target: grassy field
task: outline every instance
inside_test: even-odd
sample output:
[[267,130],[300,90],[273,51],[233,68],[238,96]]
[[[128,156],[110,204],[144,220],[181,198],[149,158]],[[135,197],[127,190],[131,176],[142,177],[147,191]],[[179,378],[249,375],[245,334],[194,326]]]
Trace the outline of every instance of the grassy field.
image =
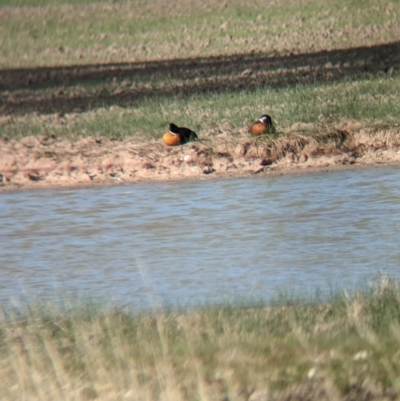
[[312,300],[279,301],[277,305],[224,305],[186,311],[156,311],[134,315],[116,309],[105,311],[93,306],[68,307],[60,308],[53,305],[29,306],[26,310],[5,308],[0,325],[0,371],[1,377],[0,396],[2,400],[89,400],[255,400],[392,400],[400,398],[400,286],[382,277],[380,281],[351,296],[338,295],[323,303]]
[[200,3],[189,0],[130,1],[102,3],[87,1],[35,0],[17,1],[1,0],[0,4],[43,5],[35,8],[4,8],[1,13],[2,61],[1,65],[8,68],[19,67],[101,63],[108,62],[170,59],[260,51],[268,55],[298,53],[307,50],[321,50],[358,46],[379,41],[393,41],[397,39],[392,25],[400,19],[400,2],[395,0],[364,1],[334,0],[327,4],[312,0],[295,1],[285,0],[271,2],[235,0],[228,2],[209,0]]
[[256,2],[237,0],[226,3],[214,0],[199,3],[188,0],[142,2],[138,1],[101,3],[93,2],[29,0],[14,2],[0,0],[0,86],[3,90],[0,99],[0,136],[10,137],[52,133],[73,138],[91,135],[121,137],[139,135],[154,138],[160,137],[170,121],[189,126],[201,134],[216,129],[232,132],[246,126],[264,112],[270,114],[279,129],[283,130],[299,122],[322,126],[353,118],[368,125],[390,126],[397,123],[400,110],[399,94],[400,36],[400,2],[387,0],[358,2],[338,0],[323,4],[317,0]]
[[[213,131],[227,133],[231,144],[236,134],[262,113],[270,114],[281,136],[288,130],[302,134],[320,133],[345,120],[355,120],[368,127],[395,127],[400,123],[400,1],[308,0],[253,1],[185,0],[124,1],[0,0],[0,137],[11,138],[47,134],[73,139],[91,136],[121,138],[160,138],[170,121],[193,128],[201,136]],[[26,311],[4,308],[0,328],[0,398],[6,400],[206,400],[400,400],[399,338],[400,286],[384,279],[370,290],[349,297],[339,296],[328,302],[297,301],[278,306],[215,306],[193,311],[158,311],[132,316],[122,311],[83,306],[63,309],[52,305],[27,307]]]

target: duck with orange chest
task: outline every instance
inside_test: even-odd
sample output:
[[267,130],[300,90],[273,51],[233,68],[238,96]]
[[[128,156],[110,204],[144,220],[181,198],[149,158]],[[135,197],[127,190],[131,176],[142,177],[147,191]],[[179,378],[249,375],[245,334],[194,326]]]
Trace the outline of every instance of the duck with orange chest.
[[265,115],[261,115],[259,119],[252,124],[249,128],[250,133],[255,136],[258,136],[266,134],[273,133],[274,129],[271,117],[269,115],[263,114]]
[[188,128],[184,127],[179,127],[173,123],[169,123],[169,129],[163,136],[163,141],[166,145],[171,146],[176,146],[181,145],[194,140],[199,139],[196,133]]

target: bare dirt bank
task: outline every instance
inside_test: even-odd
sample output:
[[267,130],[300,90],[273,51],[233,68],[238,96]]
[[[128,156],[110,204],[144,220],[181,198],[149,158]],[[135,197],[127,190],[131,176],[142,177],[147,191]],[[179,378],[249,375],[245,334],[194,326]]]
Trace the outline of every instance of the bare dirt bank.
[[356,122],[346,122],[339,125],[318,130],[312,125],[296,124],[276,138],[251,138],[245,129],[236,132],[214,131],[200,134],[201,140],[179,147],[167,147],[159,140],[142,140],[135,138],[129,138],[122,140],[89,137],[75,142],[51,136],[27,137],[9,140],[0,138],[0,191],[21,189],[72,187],[82,186],[128,184],[143,182],[158,182],[178,180],[196,180],[276,174],[302,173],[319,170],[334,170],[382,164],[400,164],[400,126],[388,128],[368,128]]

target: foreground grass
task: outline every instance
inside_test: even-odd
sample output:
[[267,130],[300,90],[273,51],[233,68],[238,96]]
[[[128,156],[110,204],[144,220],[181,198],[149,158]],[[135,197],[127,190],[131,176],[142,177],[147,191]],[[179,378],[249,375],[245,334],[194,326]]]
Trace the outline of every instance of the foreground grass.
[[296,394],[297,399],[367,399],[384,399],[390,393],[393,400],[400,395],[400,285],[383,278],[380,283],[353,296],[338,296],[325,303],[300,301],[273,306],[217,306],[191,311],[156,311],[133,316],[118,310],[108,311],[84,306],[67,310],[51,306],[20,311],[4,310],[5,318],[0,324],[0,369],[2,384],[0,391],[1,399],[79,400],[83,399],[116,400],[245,400],[290,399],[290,394]]

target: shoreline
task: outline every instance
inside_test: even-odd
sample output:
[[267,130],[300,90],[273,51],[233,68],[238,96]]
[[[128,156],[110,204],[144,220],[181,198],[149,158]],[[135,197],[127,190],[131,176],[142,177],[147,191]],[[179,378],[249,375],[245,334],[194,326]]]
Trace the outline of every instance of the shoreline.
[[289,175],[296,176],[300,176],[310,174],[316,174],[331,173],[347,171],[357,171],[378,168],[395,167],[400,165],[400,161],[396,161],[389,162],[377,162],[372,164],[356,163],[348,165],[337,165],[333,164],[324,166],[306,167],[299,165],[293,166],[293,168],[274,168],[262,171],[254,174],[246,173],[239,174],[219,173],[212,175],[199,176],[187,178],[157,179],[148,178],[129,182],[101,181],[97,181],[89,183],[84,182],[60,184],[51,184],[44,182],[34,183],[26,185],[5,185],[0,182],[0,193],[26,192],[30,191],[63,190],[89,189],[96,188],[107,188],[127,186],[140,185],[162,184],[169,183],[174,184],[185,182],[213,181],[239,179],[257,177],[272,177]]
[[17,139],[0,138],[0,192],[9,191],[41,189],[74,188],[173,182],[239,178],[255,176],[270,176],[338,171],[395,165],[400,165],[400,126],[382,129],[365,127],[355,122],[347,122],[316,133],[304,133],[305,125],[296,124],[278,137],[251,138],[245,129],[235,132],[213,132],[203,133],[200,140],[176,147],[167,147],[158,139],[126,138],[122,140],[88,137],[74,141],[51,136],[29,136]]

